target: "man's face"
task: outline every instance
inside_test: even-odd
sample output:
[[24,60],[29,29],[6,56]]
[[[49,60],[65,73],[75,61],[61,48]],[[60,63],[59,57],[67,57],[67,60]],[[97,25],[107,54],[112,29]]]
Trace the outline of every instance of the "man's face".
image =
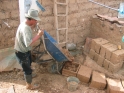
[[31,19],[30,21],[30,25],[32,29],[36,27],[37,23],[37,20]]
[[32,25],[36,26],[37,22],[38,21],[34,19],[30,20],[32,21]]

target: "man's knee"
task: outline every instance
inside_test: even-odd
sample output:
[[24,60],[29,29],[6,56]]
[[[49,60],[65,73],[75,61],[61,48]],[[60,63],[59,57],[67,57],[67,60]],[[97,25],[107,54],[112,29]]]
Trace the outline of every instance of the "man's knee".
[[32,70],[30,64],[23,64],[22,67],[25,75],[31,75],[32,74]]

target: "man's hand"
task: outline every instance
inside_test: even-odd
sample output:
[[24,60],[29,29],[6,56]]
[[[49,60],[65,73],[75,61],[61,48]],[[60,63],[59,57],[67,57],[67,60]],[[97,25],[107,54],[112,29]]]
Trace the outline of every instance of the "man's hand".
[[36,41],[44,34],[44,30],[39,29],[37,35],[33,38],[31,43],[30,46]]
[[38,32],[38,34],[36,35],[42,36],[44,34],[44,30],[42,29],[43,30],[39,29]]

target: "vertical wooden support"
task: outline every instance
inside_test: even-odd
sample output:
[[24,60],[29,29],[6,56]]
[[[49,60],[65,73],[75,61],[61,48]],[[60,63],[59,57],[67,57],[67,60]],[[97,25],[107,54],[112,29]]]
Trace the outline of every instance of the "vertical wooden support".
[[[60,44],[66,44],[68,41],[68,0],[65,0],[65,3],[61,3],[56,0],[54,0],[54,10],[55,22],[55,26],[57,38],[57,43]],[[64,16],[65,18],[66,27],[60,28],[59,29],[59,25],[58,18]],[[60,42],[60,38],[59,40],[60,36],[60,33],[58,33],[62,30],[65,30],[66,31],[65,35],[66,37],[64,42]],[[60,14],[58,13],[59,9],[58,11],[58,5],[60,5],[64,7],[66,7],[66,9],[65,14]]]

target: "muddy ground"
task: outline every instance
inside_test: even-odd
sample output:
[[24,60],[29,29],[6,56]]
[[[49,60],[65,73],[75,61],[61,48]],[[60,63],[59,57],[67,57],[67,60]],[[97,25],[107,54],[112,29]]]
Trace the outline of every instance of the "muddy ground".
[[[90,82],[88,83],[86,83],[80,82],[76,91],[72,92],[68,90],[67,81],[67,76],[63,76],[62,74],[54,73],[49,72],[49,64],[54,61],[50,61],[50,62],[39,64],[33,62],[32,65],[33,73],[35,73],[38,75],[34,78],[33,79],[33,84],[39,84],[40,86],[40,88],[36,90],[28,90],[25,88],[25,84],[26,84],[24,79],[22,70],[16,69],[12,70],[14,71],[5,72],[1,72],[0,75],[0,93],[14,93],[12,92],[6,92],[10,90],[10,87],[14,86],[13,87],[16,93],[106,93],[106,89],[102,90],[99,90],[94,88],[90,88],[89,86]],[[76,62],[78,63],[89,67],[96,71],[103,73],[107,76],[105,77],[120,79],[124,79],[124,67],[122,67],[122,69],[116,73],[111,73],[106,70],[98,65],[97,64],[97,63],[92,60],[87,56],[85,54],[84,55],[82,50],[78,50],[80,51],[74,56],[74,62]]]
[[[106,93],[106,90],[99,90],[91,88],[88,87],[88,84],[86,84],[80,83],[78,89],[76,91],[72,92],[69,91],[67,87],[67,83],[66,81],[67,77],[57,74],[51,74],[47,72],[43,73],[37,73],[38,75],[37,77],[33,79],[33,83],[40,84],[40,88],[36,90],[26,90],[25,87],[25,81],[23,80],[23,76],[18,74],[15,73],[17,72],[8,72],[4,73],[1,73],[0,78],[0,88],[3,89],[7,89],[4,91],[8,91],[7,90],[10,86],[14,85],[15,93]],[[1,93],[8,93],[6,92],[0,92]]]
[[[92,88],[90,88],[88,87],[90,83],[88,84],[87,84],[80,82],[77,90],[73,92],[72,92],[68,90],[67,81],[67,76],[64,76],[60,74],[54,73],[55,74],[48,72],[48,66],[49,68],[48,64],[50,63],[46,64],[42,64],[40,65],[36,63],[33,63],[32,66],[33,69],[33,73],[35,73],[38,75],[34,78],[33,79],[33,84],[39,84],[40,86],[40,88],[36,90],[29,90],[25,89],[25,81],[23,76],[23,72],[21,70],[17,70],[17,69],[13,71],[8,72],[4,72],[0,73],[0,93],[7,93],[7,92],[11,86],[13,86],[15,91],[15,93],[106,93],[106,89],[104,90],[99,90]],[[86,56],[81,53],[79,54],[74,57],[74,61],[80,63],[80,64],[84,64],[85,62]],[[91,64],[93,63],[89,63],[87,64]],[[86,63],[85,65],[87,65]]]
[[[33,62],[32,65],[33,73],[35,73],[38,75],[34,78],[33,79],[33,84],[39,84],[40,86],[40,88],[36,90],[27,90],[25,87],[25,81],[23,76],[23,72],[22,71],[18,69],[14,69],[13,71],[5,72],[1,72],[0,75],[0,93],[14,93],[12,92],[8,92],[6,91],[10,91],[10,87],[14,86],[13,87],[15,91],[15,93],[106,93],[106,89],[102,90],[99,90],[94,88],[90,88],[89,85],[91,83],[85,84],[87,83],[80,82],[76,91],[72,92],[68,90],[67,81],[67,76],[63,76],[62,74],[52,73],[51,74],[48,70],[50,62],[42,64],[39,65],[39,64]],[[124,72],[123,68],[118,72],[113,74],[109,72],[103,68],[98,65],[92,60],[87,56],[82,53],[80,53],[74,57],[74,61],[78,63],[82,64],[91,68],[96,71],[100,72],[105,73],[106,77],[120,79],[124,79]]]

